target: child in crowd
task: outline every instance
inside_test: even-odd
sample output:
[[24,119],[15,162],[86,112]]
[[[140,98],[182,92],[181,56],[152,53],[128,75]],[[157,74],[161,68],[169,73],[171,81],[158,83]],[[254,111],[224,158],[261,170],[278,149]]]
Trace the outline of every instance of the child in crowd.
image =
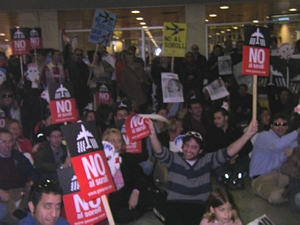
[[216,190],[211,193],[208,199],[206,207],[206,212],[203,217],[202,222],[201,220],[200,225],[242,225],[242,223],[238,217],[237,207],[231,194],[226,190],[221,188],[217,188]]

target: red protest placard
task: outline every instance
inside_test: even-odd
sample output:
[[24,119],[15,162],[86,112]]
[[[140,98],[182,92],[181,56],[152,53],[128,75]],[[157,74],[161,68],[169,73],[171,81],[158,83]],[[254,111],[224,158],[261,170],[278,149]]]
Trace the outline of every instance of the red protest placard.
[[106,216],[103,204],[100,197],[97,198],[93,200],[91,200],[87,202],[82,199],[78,193],[70,193],[72,194],[64,195],[63,197],[63,201],[65,206],[67,206],[66,209],[66,213],[67,219],[69,223],[74,225],[89,224],[93,224],[100,221],[105,220]]
[[4,128],[7,122],[8,122],[8,118],[0,118],[0,127],[3,128]]
[[69,98],[71,99],[64,99],[54,100],[50,101],[50,109],[52,117],[52,123],[55,124],[67,122],[75,122],[77,121],[76,104],[74,98]]
[[128,138],[130,142],[134,142],[138,140],[140,140],[150,135],[150,130],[148,124],[145,122],[149,119],[136,115],[133,115],[132,117],[131,115],[126,119],[125,123],[125,127]]
[[72,167],[69,167],[64,169],[58,169],[57,172],[60,184],[63,190],[63,201],[65,206],[65,211],[68,222],[75,225],[84,224],[94,224],[106,218],[106,214],[104,208],[103,203],[100,197],[90,201],[84,201],[80,195],[80,190],[77,178]]
[[80,193],[84,200],[88,201],[97,198],[102,195],[108,194],[115,191],[115,187],[112,176],[111,176],[109,167],[108,167],[105,156],[104,151],[96,151],[74,157],[71,158],[72,163],[74,166],[74,170],[78,180],[80,187],[81,192]]
[[128,153],[137,154],[142,153],[142,140],[139,140],[135,142],[130,142],[128,137],[127,134],[122,134],[123,139],[125,143],[126,151]]
[[29,36],[29,28],[14,28],[10,30],[11,36],[11,41],[12,51],[14,55],[18,55],[29,54],[30,45]]
[[42,41],[42,37],[41,28],[33,28],[31,29],[30,30],[30,48],[32,49],[36,49],[43,48]]
[[111,105],[112,101],[112,97],[110,92],[96,92],[94,97],[96,102],[96,107],[98,108],[100,104],[104,104]]
[[257,47],[253,46],[243,46],[243,53],[242,70],[242,74],[262,76],[269,76],[269,72],[270,54],[270,50],[266,48]]

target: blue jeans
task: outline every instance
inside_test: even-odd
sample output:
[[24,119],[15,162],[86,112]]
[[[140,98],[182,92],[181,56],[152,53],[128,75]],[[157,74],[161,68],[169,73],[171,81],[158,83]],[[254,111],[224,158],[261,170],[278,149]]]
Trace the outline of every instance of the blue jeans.
[[300,191],[300,179],[298,178],[293,177],[289,177],[290,196],[289,199],[291,206],[298,211],[300,211],[300,207],[299,200],[297,201],[295,201],[295,197],[298,193],[299,195],[297,196],[299,199]]

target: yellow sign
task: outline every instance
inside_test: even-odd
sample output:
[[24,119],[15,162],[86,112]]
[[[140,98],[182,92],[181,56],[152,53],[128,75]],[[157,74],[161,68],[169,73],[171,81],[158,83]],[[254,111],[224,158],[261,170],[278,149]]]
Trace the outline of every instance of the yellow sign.
[[163,33],[162,52],[162,56],[180,57],[184,57],[186,52],[186,43],[187,25],[184,23],[173,23],[165,22],[164,24]]

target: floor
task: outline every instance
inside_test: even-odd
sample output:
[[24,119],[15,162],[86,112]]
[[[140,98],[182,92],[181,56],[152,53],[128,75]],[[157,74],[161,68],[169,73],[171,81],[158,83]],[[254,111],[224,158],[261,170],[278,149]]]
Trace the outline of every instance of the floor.
[[[245,190],[237,190],[231,191],[234,197],[236,203],[239,209],[239,214],[242,221],[244,225],[265,214],[275,225],[300,225],[300,213],[291,208],[288,202],[283,204],[277,205],[273,205],[264,200],[259,197],[255,196],[252,192],[249,178],[245,178]],[[152,212],[148,212],[139,219],[126,225],[157,225],[161,224],[159,220],[154,216]],[[216,179],[212,178],[213,187],[216,187],[217,185]]]

